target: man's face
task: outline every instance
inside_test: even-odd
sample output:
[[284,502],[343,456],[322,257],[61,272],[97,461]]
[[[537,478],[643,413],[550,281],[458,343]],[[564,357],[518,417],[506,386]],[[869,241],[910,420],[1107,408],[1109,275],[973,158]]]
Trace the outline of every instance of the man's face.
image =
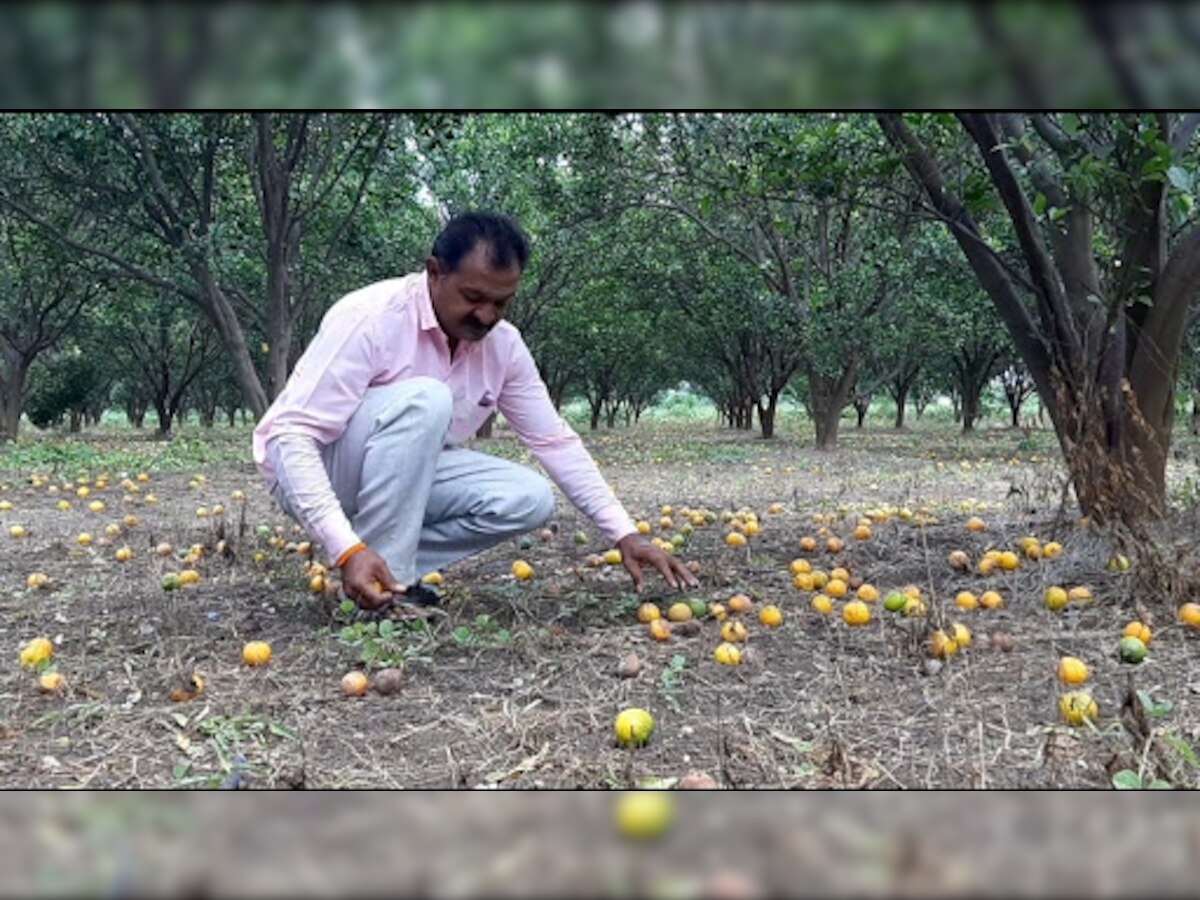
[[443,331],[451,341],[480,341],[503,317],[518,288],[522,273],[515,263],[507,268],[494,268],[490,263],[490,247],[481,241],[461,260],[457,271],[448,272],[437,257],[430,257],[426,264],[433,309]]

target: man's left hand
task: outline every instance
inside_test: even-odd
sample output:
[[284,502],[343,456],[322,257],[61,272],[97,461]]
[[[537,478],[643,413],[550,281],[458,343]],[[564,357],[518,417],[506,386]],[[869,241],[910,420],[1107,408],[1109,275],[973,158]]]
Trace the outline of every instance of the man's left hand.
[[637,534],[630,534],[619,540],[617,546],[621,553],[622,563],[632,577],[635,591],[640,593],[644,585],[643,566],[652,566],[660,572],[669,586],[677,590],[697,587],[699,583],[691,571],[679,560]]

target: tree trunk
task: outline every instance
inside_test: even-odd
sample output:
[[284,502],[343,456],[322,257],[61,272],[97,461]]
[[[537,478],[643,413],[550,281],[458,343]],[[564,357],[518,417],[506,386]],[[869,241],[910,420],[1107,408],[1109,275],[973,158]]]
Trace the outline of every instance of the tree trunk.
[[155,400],[154,406],[158,424],[157,429],[158,436],[165,437],[169,435],[173,427],[174,414],[169,405],[165,400]]
[[0,381],[0,442],[14,441],[18,436],[20,420],[24,409],[25,395],[25,388],[29,364],[24,360],[19,352],[6,349],[4,353],[5,371]]
[[592,401],[589,397],[590,415],[590,430],[594,432],[598,430],[602,411],[602,400],[598,398]]
[[856,424],[856,429],[862,430],[864,426],[865,417],[869,410],[870,400],[856,400],[853,404],[855,408],[857,417]]
[[837,378],[825,375],[810,367],[808,371],[808,380],[810,392],[810,413],[814,421],[816,449],[831,450],[836,447],[842,411],[849,402],[850,394],[857,379],[860,361],[853,357],[845,366]]
[[975,424],[979,416],[981,400],[980,391],[975,385],[964,386],[961,409],[962,423],[962,430],[964,434],[974,432]]
[[69,409],[69,433],[76,434],[80,432],[82,427],[82,421],[83,417],[82,410],[75,408]]
[[1191,434],[1196,435],[1200,434],[1200,389],[1194,389],[1192,395],[1192,408],[1190,428]]
[[765,439],[774,438],[779,391],[770,394],[765,405],[759,402],[757,406],[760,424],[761,436]]
[[896,411],[894,421],[894,428],[901,431],[905,426],[905,417],[909,388],[907,385],[898,390],[894,396],[896,404]]

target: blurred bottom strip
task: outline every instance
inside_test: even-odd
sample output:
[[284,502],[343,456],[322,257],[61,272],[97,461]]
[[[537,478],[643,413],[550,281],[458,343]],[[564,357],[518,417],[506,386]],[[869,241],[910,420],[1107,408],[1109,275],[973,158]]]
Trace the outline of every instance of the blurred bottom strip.
[[328,896],[346,894],[457,896],[544,896],[779,897],[825,895],[1164,895],[1194,893],[1200,874],[1200,812],[1187,796],[1080,793],[757,793],[664,791],[627,793],[416,792],[412,793],[257,793],[252,795],[28,794],[0,797],[0,864],[6,872],[4,895],[101,893],[107,896]]

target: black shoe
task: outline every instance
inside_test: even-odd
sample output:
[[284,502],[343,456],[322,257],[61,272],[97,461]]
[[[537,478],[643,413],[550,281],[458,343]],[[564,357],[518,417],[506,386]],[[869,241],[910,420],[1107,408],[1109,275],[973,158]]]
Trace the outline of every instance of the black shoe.
[[424,607],[439,607],[442,602],[442,594],[430,586],[420,582],[408,587],[404,594],[395,595],[395,602],[402,604],[407,604]]

